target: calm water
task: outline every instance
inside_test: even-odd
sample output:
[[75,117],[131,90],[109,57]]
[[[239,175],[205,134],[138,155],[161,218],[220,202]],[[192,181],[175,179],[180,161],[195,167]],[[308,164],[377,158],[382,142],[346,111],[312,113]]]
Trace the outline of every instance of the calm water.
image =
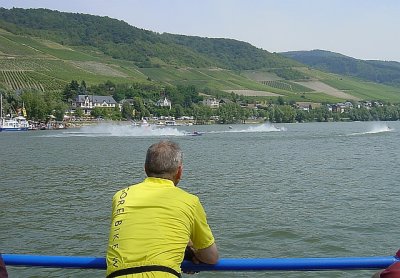
[[[87,256],[104,256],[108,237],[112,194],[119,189],[144,178],[143,167],[145,152],[149,145],[163,138],[173,139],[181,144],[185,155],[184,177],[180,186],[200,197],[204,205],[222,257],[226,258],[261,257],[338,257],[386,256],[393,255],[400,245],[399,237],[398,204],[400,173],[400,122],[357,122],[353,123],[324,123],[273,125],[235,125],[230,129],[224,125],[183,127],[152,130],[143,130],[121,125],[105,125],[60,131],[43,131],[19,133],[0,133],[0,187],[1,191],[0,208],[0,251],[4,253]],[[203,272],[195,277],[370,277],[374,270],[361,271],[291,272]],[[71,270],[9,267],[10,277],[104,277],[105,271],[91,270]],[[203,136],[184,136],[184,131],[195,130],[206,132]]]

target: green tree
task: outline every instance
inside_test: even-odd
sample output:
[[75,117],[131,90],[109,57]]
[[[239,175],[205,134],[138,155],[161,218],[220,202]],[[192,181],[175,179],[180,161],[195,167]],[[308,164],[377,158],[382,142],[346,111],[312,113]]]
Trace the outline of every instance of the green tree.
[[134,118],[139,120],[146,116],[146,109],[143,102],[142,98],[138,97],[134,97],[133,102],[134,114]]
[[284,105],[285,103],[284,98],[281,96],[280,95],[277,99],[276,103],[279,105]]
[[80,89],[80,87],[77,81],[76,80],[72,80],[69,84],[66,85],[63,91],[63,101],[66,102],[70,103],[73,100],[78,96]]
[[274,109],[274,122],[278,123],[282,123],[284,118],[284,113],[281,108],[283,106],[275,106]]
[[394,106],[385,106],[384,110],[385,114],[385,120],[390,121],[395,121],[399,119],[399,110]]
[[308,111],[303,110],[299,109],[296,112],[295,120],[300,123],[307,121],[308,117]]
[[313,119],[319,122],[328,121],[328,120],[331,116],[331,114],[328,109],[329,108],[324,107],[321,107],[313,109],[310,111],[313,117]]
[[241,108],[239,104],[233,103],[227,103],[225,104],[220,106],[218,110],[218,115],[221,122],[227,124],[231,123],[235,123],[239,121],[240,117],[240,110]]
[[95,118],[108,118],[107,108],[99,107],[95,107],[91,112],[91,116]]
[[258,112],[258,116],[259,118],[263,118],[264,120],[268,120],[269,116],[268,111],[265,109],[259,109]]
[[131,120],[134,116],[134,109],[132,105],[129,102],[125,101],[122,105],[122,117],[126,119]]
[[118,121],[122,119],[122,114],[118,106],[115,106],[115,107],[111,109],[111,108],[106,109],[108,110],[108,119],[110,119],[114,121],[115,121],[119,120]]
[[211,108],[203,105],[194,104],[193,107],[193,114],[194,118],[197,123],[203,123],[207,122],[210,118],[212,114]]
[[29,119],[38,121],[42,121],[46,120],[47,115],[52,112],[52,108],[48,106],[45,100],[43,92],[35,91],[24,91],[21,97],[24,103],[27,112],[28,118]]
[[82,80],[80,85],[78,89],[78,93],[82,95],[86,95],[87,91],[87,89],[86,82],[83,80]]
[[78,107],[75,111],[75,116],[78,118],[82,118],[84,115],[84,113],[82,108]]
[[241,108],[237,111],[239,112],[238,118],[240,119],[242,123],[246,123],[246,120],[251,116],[252,112],[250,109],[245,108]]
[[68,105],[62,102],[56,102],[54,108],[54,116],[55,116],[57,121],[63,121],[64,119],[65,112],[67,111],[68,107]]
[[175,104],[173,108],[174,110],[174,116],[177,118],[184,116],[185,112],[185,111],[184,107],[180,104],[176,104],[176,106]]
[[283,114],[282,118],[282,122],[289,123],[291,123],[295,121],[296,112],[294,108],[293,107],[288,105],[285,105],[281,107],[281,110]]

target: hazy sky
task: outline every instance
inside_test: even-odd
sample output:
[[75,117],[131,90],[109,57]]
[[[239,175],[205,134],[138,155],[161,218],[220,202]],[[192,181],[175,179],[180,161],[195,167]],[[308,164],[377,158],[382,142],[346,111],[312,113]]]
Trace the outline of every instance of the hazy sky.
[[0,0],[0,6],[6,8],[18,7],[23,8],[45,8],[68,12],[74,12],[105,16],[122,20],[133,26],[161,33],[165,32],[178,34],[215,38],[229,38],[247,42],[257,47],[273,52],[320,49],[336,52],[359,59],[371,59],[400,61],[400,0],[394,0],[112,0]]

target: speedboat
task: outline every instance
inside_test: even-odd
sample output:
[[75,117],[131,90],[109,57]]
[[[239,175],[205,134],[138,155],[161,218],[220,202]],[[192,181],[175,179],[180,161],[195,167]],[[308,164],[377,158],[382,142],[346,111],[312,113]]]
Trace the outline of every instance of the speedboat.
[[186,133],[186,135],[191,136],[200,136],[204,133],[203,132],[193,131],[194,132],[190,132]]

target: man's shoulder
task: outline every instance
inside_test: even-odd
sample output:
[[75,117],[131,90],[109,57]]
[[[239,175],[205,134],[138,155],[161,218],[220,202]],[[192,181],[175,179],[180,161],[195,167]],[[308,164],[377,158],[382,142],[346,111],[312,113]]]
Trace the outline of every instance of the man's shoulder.
[[179,187],[175,187],[177,188],[175,189],[177,193],[181,194],[187,198],[194,199],[192,200],[197,200],[200,198],[194,194],[187,191],[186,190]]
[[127,194],[129,191],[135,184],[128,186],[121,189],[120,189],[114,193],[113,198],[119,197],[118,198],[123,194]]
[[185,206],[188,206],[193,208],[198,206],[201,202],[198,196],[185,190],[185,189],[179,187],[175,187],[172,191],[168,193],[171,198],[169,199],[172,200],[176,200],[174,201],[181,204],[185,204]]

